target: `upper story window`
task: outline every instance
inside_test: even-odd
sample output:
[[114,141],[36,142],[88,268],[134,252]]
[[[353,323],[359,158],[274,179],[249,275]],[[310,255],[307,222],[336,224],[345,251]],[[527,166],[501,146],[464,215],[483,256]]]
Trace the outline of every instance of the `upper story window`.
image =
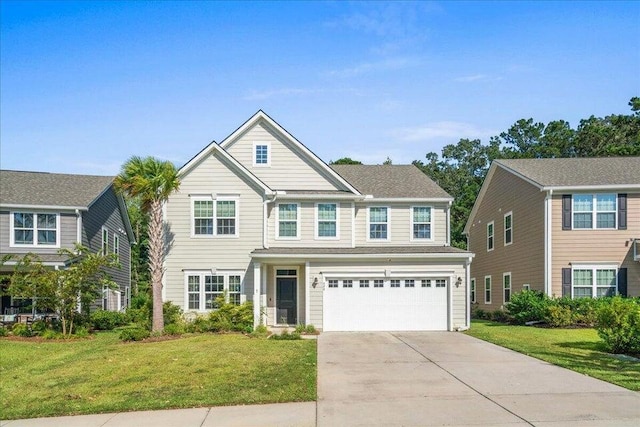
[[494,249],[494,223],[493,221],[487,224],[487,251],[490,251]]
[[236,199],[222,198],[216,199],[215,201],[210,198],[193,199],[192,217],[193,231],[193,236],[213,236],[238,237],[238,211],[237,206],[238,202]]
[[299,228],[298,224],[299,220],[299,213],[298,215],[299,205],[296,203],[282,203],[278,205],[278,238],[289,238],[295,239],[299,238]]
[[108,253],[108,237],[109,233],[107,228],[106,227],[102,227],[102,241],[101,250],[103,255],[109,254]]
[[510,212],[504,215],[504,245],[506,246],[512,244],[513,240],[513,218],[512,212]]
[[616,194],[575,194],[572,196],[573,212],[573,229],[616,229],[617,203]]
[[432,239],[432,211],[431,207],[412,207],[412,239]]
[[120,240],[119,235],[114,233],[113,248],[113,253],[115,256],[116,261],[119,261],[119,250]]
[[317,220],[316,237],[319,238],[338,238],[338,208],[336,203],[318,203],[316,206],[316,216]]
[[254,143],[254,154],[253,158],[254,162],[254,166],[269,166],[270,164],[271,156],[270,143]]
[[59,246],[59,215],[48,213],[34,213],[12,212],[11,231],[11,238],[12,236],[11,246],[51,246],[55,247]]
[[368,218],[369,230],[368,235],[368,239],[375,240],[386,240],[389,238],[388,225],[389,216],[387,207],[369,207]]

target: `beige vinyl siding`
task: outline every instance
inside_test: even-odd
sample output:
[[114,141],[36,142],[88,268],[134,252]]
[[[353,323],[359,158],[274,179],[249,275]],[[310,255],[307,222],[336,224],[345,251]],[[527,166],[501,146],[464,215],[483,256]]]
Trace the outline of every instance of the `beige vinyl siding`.
[[[184,270],[208,270],[215,269],[221,273],[232,270],[243,271],[243,293],[251,299],[253,292],[253,269],[249,252],[262,247],[263,211],[262,196],[246,181],[231,171],[217,153],[206,157],[183,178],[179,192],[170,197],[165,208],[165,217],[168,228],[168,239],[169,249],[165,262],[165,298],[183,307],[185,290],[184,279]],[[218,237],[206,238],[191,238],[191,202],[190,195],[222,194],[227,195],[231,194],[240,195],[237,207],[239,213],[238,230],[239,238]]]
[[[446,222],[446,212],[447,204],[441,203],[377,203],[375,201],[368,203],[356,203],[356,217],[355,221],[356,237],[356,246],[397,246],[416,245],[420,246],[429,245],[441,246],[445,244],[447,239]],[[382,206],[389,207],[388,214],[388,230],[390,239],[384,240],[366,240],[369,234],[369,230],[367,224],[368,207]],[[413,206],[432,206],[432,223],[431,230],[433,240],[419,239],[415,240],[411,240],[412,232],[411,224]]]
[[[465,327],[466,317],[466,287],[464,262],[458,262],[434,260],[415,261],[403,260],[354,260],[352,261],[336,261],[310,262],[309,275],[310,282],[317,276],[320,285],[315,288],[309,288],[310,296],[310,323],[318,328],[322,328],[323,316],[323,294],[326,283],[323,283],[323,273],[362,273],[363,277],[369,278],[373,275],[384,277],[385,270],[390,272],[389,278],[394,278],[395,274],[409,278],[406,273],[415,271],[415,279],[418,280],[424,277],[455,277],[449,281],[448,286],[452,286],[452,296],[453,322],[452,329]],[[463,278],[460,286],[455,286],[455,281],[457,277]],[[375,312],[370,314],[375,317]]]
[[[78,242],[77,235],[77,218],[75,213],[62,213],[50,210],[24,209],[17,208],[4,210],[0,211],[0,254],[25,254],[30,252],[37,254],[57,254],[60,248],[73,249],[76,242]],[[10,247],[11,219],[11,212],[38,213],[54,213],[60,215],[60,229],[59,231],[60,247],[48,247],[43,245],[34,247],[22,247],[18,246]]]
[[[319,170],[316,165],[311,163],[278,133],[271,130],[269,126],[262,121],[249,129],[235,141],[226,147],[227,151],[236,159],[272,189],[287,190],[345,190],[343,186],[339,184],[325,172]],[[254,166],[254,143],[266,143],[270,145],[270,166]]]
[[[511,283],[512,295],[523,290],[523,284],[531,284],[531,289],[544,291],[544,193],[534,186],[501,168],[497,167],[475,216],[474,223],[470,226],[469,250],[476,254],[471,266],[471,276],[477,279],[476,287],[478,307],[484,309],[497,309],[503,306],[503,274],[511,271]],[[504,215],[512,211],[513,243],[505,247],[504,243]],[[492,293],[491,304],[484,304],[484,276],[492,276]],[[494,251],[487,251],[486,235],[487,223],[494,221]]]
[[[352,235],[352,222],[351,218],[352,206],[351,202],[322,201],[321,203],[336,203],[339,207],[339,239],[329,238],[315,238],[315,232],[316,222],[315,201],[276,200],[278,201],[269,204],[267,213],[268,217],[268,241],[269,247],[351,247]],[[280,203],[298,203],[299,231],[299,239],[293,240],[289,238],[285,239],[278,239],[278,212],[277,205]]]
[[557,296],[562,296],[562,268],[570,268],[572,262],[609,262],[627,268],[628,293],[633,296],[640,296],[640,262],[633,261],[633,246],[630,240],[634,238],[640,238],[640,194],[628,193],[627,198],[627,230],[562,230],[562,194],[553,195],[552,211],[552,293]]

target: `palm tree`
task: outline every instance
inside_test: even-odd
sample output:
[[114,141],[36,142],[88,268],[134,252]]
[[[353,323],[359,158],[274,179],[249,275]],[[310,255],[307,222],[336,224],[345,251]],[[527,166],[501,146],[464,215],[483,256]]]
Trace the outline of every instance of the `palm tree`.
[[162,278],[163,272],[162,268],[164,252],[164,233],[162,209],[169,196],[179,188],[180,182],[177,169],[171,162],[161,160],[151,157],[142,158],[134,155],[122,167],[120,174],[115,179],[114,184],[117,191],[130,197],[139,199],[142,211],[149,216],[148,231],[149,240],[148,245],[149,267],[153,298],[153,308],[152,331],[162,331],[164,327],[162,292]]

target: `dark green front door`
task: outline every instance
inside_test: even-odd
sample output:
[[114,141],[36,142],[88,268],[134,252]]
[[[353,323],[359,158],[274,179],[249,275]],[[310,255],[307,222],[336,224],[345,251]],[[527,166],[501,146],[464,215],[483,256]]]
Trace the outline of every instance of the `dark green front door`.
[[276,313],[277,317],[276,322],[279,324],[286,324],[293,325],[297,324],[297,293],[296,295],[297,282],[297,278],[276,278]]

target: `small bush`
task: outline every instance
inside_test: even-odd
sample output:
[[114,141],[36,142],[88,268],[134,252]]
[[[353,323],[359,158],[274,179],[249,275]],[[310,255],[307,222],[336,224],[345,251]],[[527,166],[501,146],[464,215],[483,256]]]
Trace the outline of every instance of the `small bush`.
[[640,304],[637,300],[618,297],[613,297],[609,304],[600,306],[597,312],[597,330],[599,335],[604,341],[609,351],[616,353],[640,354]]
[[261,324],[256,327],[250,334],[251,337],[256,338],[265,338],[269,336],[269,332],[267,327],[266,326]]
[[494,321],[496,322],[505,323],[509,323],[513,320],[511,316],[506,312],[503,310],[496,310],[490,313],[487,313],[489,318]]
[[140,309],[146,307],[150,307],[151,305],[151,301],[152,301],[151,297],[148,293],[144,292],[139,292],[138,294],[132,297],[130,303],[130,307],[134,309]]
[[540,321],[544,319],[549,304],[550,298],[540,291],[530,290],[525,290],[515,294],[511,297],[511,301],[505,305],[506,311],[509,315],[513,317],[515,323],[523,324],[530,321]]
[[551,327],[558,328],[562,328],[570,326],[573,324],[572,313],[571,309],[567,306],[558,304],[552,304],[547,307],[547,312],[545,316],[545,320]]
[[471,314],[473,319],[481,319],[479,320],[485,319],[486,312],[485,311],[485,310],[478,308],[474,309]]
[[150,329],[151,325],[151,313],[148,307],[137,308],[133,308],[129,307],[126,311],[126,314],[129,322],[137,324],[140,328]]
[[32,323],[31,328],[33,335],[42,335],[47,329],[47,324],[42,320],[37,320]]
[[178,306],[169,301],[168,301],[163,304],[163,310],[164,324],[165,326],[178,323],[182,320],[182,309]]
[[138,327],[127,328],[122,330],[119,338],[123,341],[140,341],[150,336],[150,332],[146,329]]
[[29,337],[33,336],[33,334],[30,328],[24,323],[17,323],[13,325],[12,332],[14,336]]
[[89,337],[89,330],[84,326],[77,326],[78,327],[75,327],[74,333],[73,335],[78,338],[85,338]]
[[184,328],[182,324],[178,323],[173,323],[166,325],[164,328],[164,334],[169,335],[180,335],[184,333]]
[[221,296],[217,301],[218,309],[214,311],[209,315],[210,329],[213,332],[228,332],[232,331],[249,332],[253,331],[253,306],[251,302],[247,302],[239,305],[224,302],[224,300]]
[[64,337],[61,333],[51,329],[47,329],[41,333],[41,337],[44,339],[63,339]]
[[4,337],[8,336],[9,331],[8,330],[8,329],[3,326],[1,327],[0,328],[0,337]]
[[295,331],[290,333],[286,328],[281,334],[274,334],[270,336],[270,339],[279,340],[300,340],[301,338],[301,334]]
[[128,317],[125,313],[113,311],[102,310],[98,310],[90,314],[91,325],[94,329],[103,330],[112,330],[116,327],[126,325],[129,321]]

